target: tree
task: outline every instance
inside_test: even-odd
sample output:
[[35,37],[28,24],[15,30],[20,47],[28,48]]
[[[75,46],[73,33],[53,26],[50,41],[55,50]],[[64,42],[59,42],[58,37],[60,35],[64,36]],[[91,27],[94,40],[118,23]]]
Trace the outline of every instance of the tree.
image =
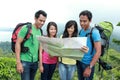
[[12,52],[11,49],[11,43],[7,41],[5,42],[0,42],[0,47],[3,51],[3,53],[8,53]]
[[118,45],[120,45],[120,40],[115,39],[113,38],[112,42],[113,42]]
[[120,22],[117,22],[119,23],[115,26],[120,26]]
[[2,48],[0,48],[0,56],[2,56],[3,52]]

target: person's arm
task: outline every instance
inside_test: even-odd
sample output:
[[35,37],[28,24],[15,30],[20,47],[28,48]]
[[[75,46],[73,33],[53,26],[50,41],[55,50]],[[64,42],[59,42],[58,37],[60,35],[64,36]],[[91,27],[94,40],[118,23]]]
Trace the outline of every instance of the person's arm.
[[94,45],[94,47],[96,51],[95,55],[94,55],[92,60],[90,64],[92,66],[94,66],[98,60],[101,54],[101,42],[95,42]]
[[91,73],[91,68],[95,65],[99,58],[101,54],[101,42],[94,42],[94,47],[96,51],[95,55],[93,57],[91,62],[90,63],[90,64],[85,70],[83,74],[85,77],[89,77]]
[[16,57],[17,69],[18,72],[21,73],[23,72],[23,69],[20,58],[21,45],[21,44],[23,40],[23,39],[18,37],[15,45],[15,53]]
[[40,46],[39,51],[39,64],[40,72],[43,72],[43,68],[42,59],[42,50],[43,52],[42,46]]

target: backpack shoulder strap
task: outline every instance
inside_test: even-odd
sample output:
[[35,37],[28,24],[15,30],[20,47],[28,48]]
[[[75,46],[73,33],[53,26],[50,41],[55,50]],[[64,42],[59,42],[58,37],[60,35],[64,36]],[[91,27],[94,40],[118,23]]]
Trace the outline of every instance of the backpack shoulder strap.
[[94,28],[93,26],[90,30],[90,32],[86,34],[86,37],[90,36],[90,40],[92,44],[92,49],[90,53],[92,56],[92,54],[94,47],[94,41],[92,37],[92,33]]
[[[92,33],[94,28],[93,26],[90,30],[90,32],[85,35],[86,37],[90,36],[90,40],[92,44],[92,49],[90,54],[92,54],[94,47],[94,42],[92,37]],[[79,33],[80,36],[82,30],[82,28]]]
[[92,55],[92,54],[94,47],[94,42],[92,36],[92,34],[94,27],[93,27],[90,32],[90,38],[92,45],[92,49],[90,54]]
[[29,38],[31,33],[30,34],[32,27],[32,23],[27,22],[26,25],[28,26],[26,26],[28,29],[24,38],[26,40]]
[[40,28],[41,35],[43,35],[43,30]]

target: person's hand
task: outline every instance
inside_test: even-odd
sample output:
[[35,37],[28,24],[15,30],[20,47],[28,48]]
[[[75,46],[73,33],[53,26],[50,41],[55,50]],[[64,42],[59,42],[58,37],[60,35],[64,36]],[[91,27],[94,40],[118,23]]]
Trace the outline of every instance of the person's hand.
[[91,68],[87,67],[84,72],[83,75],[85,77],[90,77],[91,72]]
[[80,50],[83,52],[87,53],[89,49],[88,47],[84,46],[82,46]]
[[40,65],[40,72],[43,73],[44,69],[42,65]]
[[18,73],[23,73],[24,70],[21,62],[17,62],[17,64],[16,68]]

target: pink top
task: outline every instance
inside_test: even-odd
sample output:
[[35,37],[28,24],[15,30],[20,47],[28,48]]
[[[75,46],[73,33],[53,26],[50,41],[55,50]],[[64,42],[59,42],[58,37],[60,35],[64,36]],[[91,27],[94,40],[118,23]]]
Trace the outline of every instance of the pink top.
[[58,59],[58,57],[54,56],[50,56],[47,52],[43,51],[42,56],[42,62],[48,64],[53,64],[57,63]]

